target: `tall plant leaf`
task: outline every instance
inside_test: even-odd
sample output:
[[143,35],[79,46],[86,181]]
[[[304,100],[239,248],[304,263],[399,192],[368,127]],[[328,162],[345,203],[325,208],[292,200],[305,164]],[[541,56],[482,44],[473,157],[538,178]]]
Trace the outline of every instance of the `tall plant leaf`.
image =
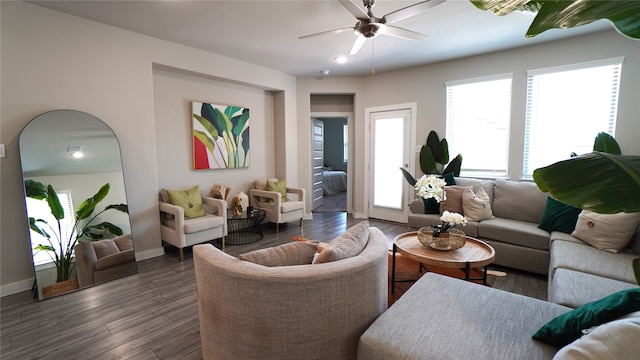
[[452,173],[455,175],[453,176],[459,177],[460,175],[462,159],[462,155],[458,154],[447,166],[443,171],[443,174]]
[[584,25],[602,19],[608,19],[619,32],[631,38],[640,39],[640,1],[634,0],[607,1],[597,0],[565,0],[561,1],[555,0],[470,0],[473,5],[480,9],[493,11],[497,15],[505,15],[517,10],[537,10],[537,13],[526,34],[527,37],[533,37],[547,30],[555,28],[569,28]]
[[58,220],[64,219],[64,211],[56,192],[54,188],[50,185],[48,185],[47,190],[47,195],[46,199],[51,211],[52,215]]
[[634,195],[640,194],[640,156],[629,156],[609,154],[600,152],[593,152],[566,160],[535,170],[533,176],[536,183],[543,192],[549,192],[554,198],[566,204],[600,213],[635,212],[640,212],[640,197]]
[[30,180],[25,180],[25,193],[27,197],[39,200],[46,199],[47,197],[47,191],[45,186],[41,183],[36,181]]
[[102,201],[108,194],[110,189],[110,185],[111,184],[107,183],[101,187],[96,194],[89,198],[83,201],[79,206],[76,211],[76,221],[83,220],[89,217],[93,212],[98,203]]
[[438,162],[443,165],[443,166],[449,162],[449,158],[448,143],[446,139],[447,138],[443,138],[440,143],[440,147],[441,155],[440,159]]
[[406,169],[402,168],[400,168],[405,178],[413,188],[415,185],[417,181]]
[[430,149],[433,156],[434,161],[438,163],[443,163],[442,158],[443,160],[442,146],[439,138],[436,132],[432,130],[428,135],[426,143],[426,146]]
[[593,151],[609,153],[610,154],[621,155],[621,150],[618,143],[612,136],[604,132],[600,132],[596,137],[594,142]]
[[421,169],[425,174],[438,174],[437,170],[435,157],[430,147],[424,144],[421,149],[419,158]]

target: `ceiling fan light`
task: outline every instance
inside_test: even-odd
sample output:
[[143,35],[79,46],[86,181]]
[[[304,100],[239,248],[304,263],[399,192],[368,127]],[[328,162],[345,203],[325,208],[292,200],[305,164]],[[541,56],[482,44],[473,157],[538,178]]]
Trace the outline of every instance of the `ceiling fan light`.
[[349,57],[343,56],[339,56],[335,58],[335,61],[338,63],[342,64],[347,62],[348,58]]

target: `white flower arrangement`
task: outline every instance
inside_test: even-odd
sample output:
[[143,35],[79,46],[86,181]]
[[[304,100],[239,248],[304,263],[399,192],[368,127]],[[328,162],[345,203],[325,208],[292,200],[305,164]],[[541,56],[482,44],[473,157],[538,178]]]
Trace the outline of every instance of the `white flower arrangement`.
[[467,219],[462,214],[446,211],[444,211],[439,219],[442,221],[442,225],[434,225],[433,227],[435,228],[432,236],[437,237],[443,233],[447,233],[451,229],[458,225],[466,226],[468,223]]
[[436,176],[432,174],[430,175],[423,175],[416,183],[414,187],[417,191],[417,195],[425,199],[434,198],[438,203],[446,200],[446,194],[444,190],[446,183],[444,179],[436,177]]

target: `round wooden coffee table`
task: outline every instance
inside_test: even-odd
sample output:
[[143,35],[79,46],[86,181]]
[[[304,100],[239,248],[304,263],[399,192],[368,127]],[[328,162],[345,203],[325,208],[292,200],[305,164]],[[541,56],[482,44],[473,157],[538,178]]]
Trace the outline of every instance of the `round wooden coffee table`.
[[[417,238],[417,231],[400,234],[394,239],[393,246],[392,271],[392,292],[394,292],[394,286],[396,282],[415,281],[406,279],[398,280],[395,277],[395,259],[397,251],[408,258],[418,262],[428,271],[427,265],[462,269],[465,274],[465,280],[481,280],[486,284],[487,271],[486,267],[494,261],[495,257],[495,250],[487,243],[477,239],[467,236],[465,245],[459,249],[451,251],[442,251],[429,248],[420,243]],[[483,267],[483,278],[470,278],[470,269]]]

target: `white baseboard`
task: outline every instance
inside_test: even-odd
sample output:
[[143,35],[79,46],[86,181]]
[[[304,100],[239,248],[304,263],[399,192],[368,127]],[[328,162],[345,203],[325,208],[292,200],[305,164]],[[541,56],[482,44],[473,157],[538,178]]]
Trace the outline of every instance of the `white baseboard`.
[[366,214],[362,213],[353,213],[353,218],[366,219],[369,217]]
[[0,286],[0,297],[3,297],[32,289],[34,282],[35,278],[28,279],[9,284]]
[[161,247],[159,248],[145,251],[137,252],[135,253],[136,261],[140,261],[149,259],[165,255],[164,249],[165,248]]

